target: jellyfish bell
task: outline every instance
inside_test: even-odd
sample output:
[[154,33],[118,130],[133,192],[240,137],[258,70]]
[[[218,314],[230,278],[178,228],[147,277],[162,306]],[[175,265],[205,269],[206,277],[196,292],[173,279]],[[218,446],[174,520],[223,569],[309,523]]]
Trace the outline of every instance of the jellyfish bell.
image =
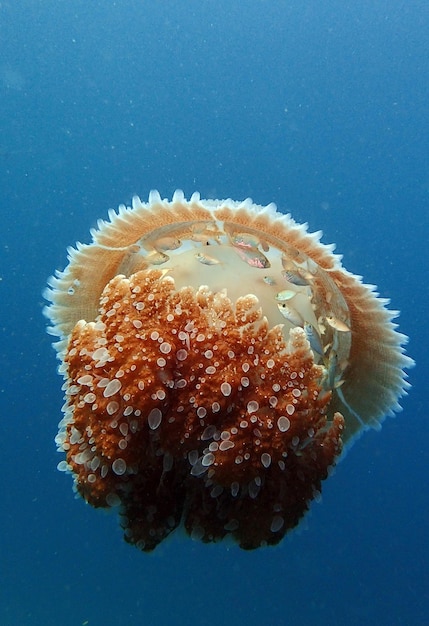
[[346,445],[368,427],[378,428],[385,415],[398,408],[397,400],[409,387],[403,370],[413,363],[402,351],[406,338],[395,330],[394,315],[368,286],[344,269],[332,246],[320,244],[320,234],[311,234],[288,215],[280,214],[274,205],[258,206],[251,201],[203,200],[196,193],[187,201],[179,190],[169,202],[152,191],[147,204],[134,197],[132,207],[121,206],[92,232],[93,243],[69,249],[69,265],[49,280],[47,312],[64,376],[65,404],[56,444],[65,455],[58,468],[73,474],[76,489],[91,505],[108,508],[119,504],[126,540],[149,552],[181,524],[192,537],[208,542],[231,536],[246,550],[279,542],[288,530],[296,526]]

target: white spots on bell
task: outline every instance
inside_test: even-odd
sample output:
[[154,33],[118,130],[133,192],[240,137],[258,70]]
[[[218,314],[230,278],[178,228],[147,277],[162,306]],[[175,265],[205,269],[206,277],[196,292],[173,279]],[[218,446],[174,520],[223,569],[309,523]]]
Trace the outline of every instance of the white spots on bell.
[[119,476],[125,474],[127,467],[125,460],[121,458],[117,458],[112,464],[112,469],[115,474]]
[[128,435],[129,427],[127,423],[122,421],[119,427],[119,430],[124,437],[125,437]]
[[226,397],[230,396],[232,389],[231,385],[227,382],[223,382],[220,387],[221,393]]
[[176,357],[178,361],[183,361],[187,359],[188,354],[187,350],[183,349],[179,349],[176,354]]
[[268,369],[272,369],[275,365],[275,361],[272,359],[268,359],[266,365]]
[[320,491],[316,489],[313,489],[313,497],[314,499],[317,503],[321,503],[322,499],[322,495]]
[[210,452],[214,452],[218,451],[219,447],[219,445],[216,441],[212,441],[209,446],[209,450]]
[[294,414],[295,410],[295,407],[291,404],[287,404],[286,407],[286,411],[290,416]]
[[108,472],[108,465],[106,464],[102,464],[100,472],[101,478],[105,478],[107,476]]
[[281,516],[278,515],[274,516],[271,523],[270,530],[273,533],[279,532],[283,527],[284,525],[284,518]]
[[220,404],[217,402],[213,402],[211,408],[213,413],[216,413],[220,411]]
[[141,329],[143,325],[144,324],[140,321],[142,320],[133,320],[132,322],[133,326],[137,329]]
[[110,397],[114,395],[121,389],[122,385],[121,381],[117,379],[116,379],[109,381],[105,388],[104,387],[103,396],[106,398]]
[[260,490],[260,482],[256,480],[260,477],[254,477],[256,478],[249,482],[248,488],[248,492],[251,499],[256,499],[259,494]]
[[289,418],[285,416],[282,416],[278,418],[277,422],[277,426],[280,432],[287,432],[289,429],[291,424]]
[[[198,459],[192,467],[191,472],[190,472],[192,476],[196,476],[196,477],[200,476],[206,472],[208,467],[213,463],[208,463],[209,459],[207,459],[208,465],[204,465],[203,463],[203,459],[210,455],[205,455],[204,457],[198,458]],[[214,455],[210,453],[211,458],[212,456],[214,461]]]
[[166,342],[162,342],[164,343],[161,343],[160,348],[161,353],[165,354],[169,354],[170,353],[172,348],[170,343]]
[[207,412],[205,408],[206,407],[200,406],[197,410],[197,416],[201,419],[202,419],[206,416]]
[[197,463],[199,455],[197,450],[191,450],[188,454],[188,460],[191,466],[193,466]]
[[292,390],[292,394],[295,398],[299,398],[301,395],[301,391],[298,389],[296,388]]
[[217,430],[216,426],[212,425],[208,425],[204,430],[201,436],[201,440],[204,441],[208,440],[213,438],[217,431]]
[[209,452],[203,456],[201,462],[204,467],[208,467],[212,465],[214,463],[215,459],[215,457],[213,453]]
[[87,374],[78,378],[77,381],[78,384],[81,385],[91,386],[93,382],[93,376]]
[[275,393],[276,392],[280,391],[281,387],[278,383],[276,383],[272,385],[272,389]]
[[263,466],[267,469],[270,467],[271,463],[271,455],[268,453],[263,453],[261,456],[261,462]]
[[238,482],[235,481],[231,483],[230,491],[232,496],[235,497],[237,496],[239,492],[240,486]]
[[121,503],[120,497],[116,494],[112,492],[111,492],[106,495],[106,504],[110,507],[116,507],[120,505]]
[[164,455],[163,460],[163,471],[166,472],[170,471],[173,468],[174,462],[173,456],[168,452],[167,451]]
[[247,405],[247,412],[250,414],[256,412],[259,408],[259,403],[256,401],[249,401]]
[[205,370],[205,374],[206,373],[210,375],[217,373],[216,372],[216,367],[212,366],[208,366]]
[[62,472],[65,472],[70,471],[71,468],[67,462],[68,461],[62,460],[57,465],[57,469]]
[[158,367],[162,368],[165,367],[166,363],[167,363],[165,359],[163,357],[159,357],[157,360],[157,363]]
[[249,386],[250,382],[249,378],[243,376],[240,381],[243,388],[244,386],[245,388]]
[[72,426],[71,428],[70,443],[71,445],[75,445],[77,443],[81,443],[83,440],[82,435],[79,430]]
[[223,452],[227,451],[227,450],[232,448],[236,446],[235,445],[232,441],[228,440],[223,440],[219,445],[219,450]]
[[243,429],[247,428],[248,426],[248,422],[246,420],[242,420],[240,423],[240,428]]
[[145,306],[145,303],[140,301],[134,303],[134,308],[135,306],[136,310],[140,311],[144,310]]
[[175,383],[175,388],[180,389],[184,388],[187,386],[187,382],[186,379],[182,379],[184,378],[180,379]]
[[94,393],[90,392],[88,392],[83,398],[84,402],[87,404],[92,404],[94,403],[96,399],[96,395]]
[[190,536],[192,540],[196,541],[200,541],[204,538],[205,534],[205,532],[204,528],[198,525],[195,525],[192,529]]
[[60,450],[62,449],[67,437],[66,431],[64,430],[60,430],[56,435],[54,440]]
[[216,498],[220,496],[223,492],[223,487],[220,485],[215,485],[212,489],[210,493],[210,495],[212,498]]
[[247,373],[249,371],[250,367],[249,363],[245,362],[242,365],[242,369],[244,373]]
[[76,464],[81,465],[83,465],[92,459],[92,452],[87,448],[81,452],[79,452],[75,455],[72,457]]
[[101,463],[100,459],[98,456],[94,456],[90,462],[89,467],[90,465],[90,469],[94,472],[98,469]]
[[119,409],[119,403],[115,401],[111,401],[107,404],[106,409],[108,415],[112,415],[118,411]]
[[224,526],[224,530],[228,531],[229,532],[233,532],[239,529],[239,523],[237,519],[230,519]]
[[271,408],[275,408],[277,406],[278,402],[278,398],[275,396],[270,396],[268,401]]
[[291,445],[294,447],[297,447],[299,443],[299,437],[295,435],[292,439],[291,441]]
[[105,347],[99,347],[93,352],[92,357],[94,361],[96,361],[94,368],[95,367],[102,367],[109,361],[111,357],[109,352],[108,351]]
[[151,430],[155,430],[160,426],[162,419],[162,413],[160,409],[156,407],[150,411],[150,412],[148,416],[148,423]]

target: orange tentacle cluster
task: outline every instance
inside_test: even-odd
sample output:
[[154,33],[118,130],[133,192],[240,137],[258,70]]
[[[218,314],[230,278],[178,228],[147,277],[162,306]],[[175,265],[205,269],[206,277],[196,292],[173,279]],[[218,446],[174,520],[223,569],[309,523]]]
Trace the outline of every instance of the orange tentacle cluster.
[[316,364],[303,328],[293,328],[286,341],[279,325],[270,328],[255,296],[249,295],[232,302],[224,292],[213,293],[207,287],[178,289],[166,270],[142,270],[128,277],[117,276],[108,283],[100,299],[99,317],[93,322],[79,322],[72,331],[64,358],[67,380],[65,418],[57,441],[66,452],[67,468],[75,474],[77,489],[91,505],[103,507],[121,505],[126,539],[149,552],[182,522],[190,535],[211,542],[231,534],[243,549],[278,543],[287,531],[298,523],[341,450],[344,419],[338,412],[329,422],[326,415],[332,392],[324,387],[325,367]]

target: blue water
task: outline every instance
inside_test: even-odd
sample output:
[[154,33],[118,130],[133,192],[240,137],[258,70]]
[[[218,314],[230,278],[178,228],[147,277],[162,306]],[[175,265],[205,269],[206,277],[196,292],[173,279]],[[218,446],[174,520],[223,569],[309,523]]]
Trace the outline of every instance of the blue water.
[[[285,1],[241,0],[111,1],[18,0],[0,3],[0,365],[1,516],[0,549],[0,624],[9,625],[80,626],[197,625],[412,625],[429,623],[429,518],[427,401],[429,176],[429,7],[427,0]],[[95,511],[73,496],[70,478],[56,471],[55,437],[62,403],[61,381],[42,315],[42,292],[48,275],[66,263],[66,247],[78,240],[89,242],[89,229],[113,207],[139,193],[144,199],[153,187],[166,197],[179,187],[188,195],[198,189],[204,197],[252,198],[261,205],[273,201],[315,230],[324,229],[324,242],[335,242],[347,268],[373,282],[401,313],[400,326],[410,337],[409,352],[418,363],[409,375],[413,387],[398,418],[387,420],[380,433],[370,432],[358,441],[324,487],[322,505],[315,504],[300,530],[275,548],[246,553],[227,545],[204,546],[176,534],[150,556],[124,544],[115,516]]]

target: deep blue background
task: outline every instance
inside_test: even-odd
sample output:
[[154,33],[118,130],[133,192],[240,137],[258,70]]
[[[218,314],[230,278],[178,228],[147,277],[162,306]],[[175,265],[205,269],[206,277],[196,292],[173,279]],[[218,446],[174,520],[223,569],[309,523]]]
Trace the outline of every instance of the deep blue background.
[[[428,366],[429,100],[429,6],[427,0],[286,1],[206,0],[149,1],[19,0],[0,3],[0,446],[1,505],[0,538],[0,624],[57,626],[218,625],[425,624],[429,622],[429,538],[427,379]],[[379,285],[381,294],[401,311],[400,326],[410,337],[409,352],[418,362],[410,377],[413,387],[400,416],[385,423],[381,433],[367,433],[352,449],[324,488],[323,505],[315,505],[300,530],[276,548],[247,553],[226,545],[203,546],[177,535],[148,557],[123,543],[116,519],[74,500],[70,479],[55,470],[59,458],[53,442],[62,403],[61,383],[42,315],[42,292],[48,275],[65,264],[66,247],[78,240],[89,242],[89,230],[108,209],[157,187],[167,197],[177,187],[211,197],[253,198],[258,204],[273,201],[315,230],[324,229],[324,242],[336,242],[348,269]]]

